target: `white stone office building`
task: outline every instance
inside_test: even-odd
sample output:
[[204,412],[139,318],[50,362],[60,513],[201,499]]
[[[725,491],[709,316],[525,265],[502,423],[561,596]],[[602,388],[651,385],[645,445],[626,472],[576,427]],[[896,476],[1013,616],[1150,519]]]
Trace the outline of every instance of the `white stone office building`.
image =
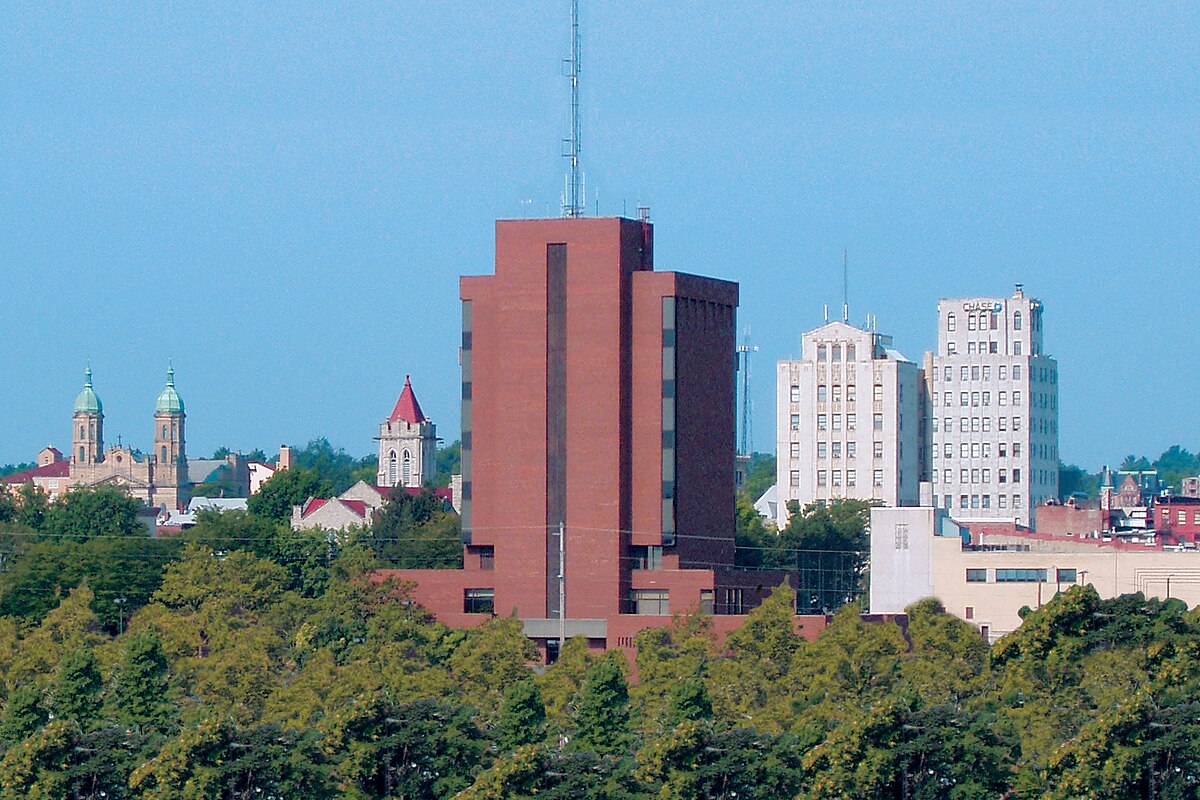
[[803,334],[801,359],[779,361],[777,367],[777,523],[782,527],[788,521],[787,503],[795,500],[800,505],[841,498],[876,499],[888,505],[914,505],[918,502],[923,456],[921,416],[924,386],[922,369],[891,348],[891,337],[834,321]]
[[928,447],[929,488],[934,506],[949,510],[957,519],[989,518],[1015,519],[1020,525],[1033,526],[1035,505],[1058,496],[1058,374],[1056,360],[1045,354],[1043,342],[1043,308],[1040,301],[1025,296],[1019,283],[1012,297],[939,300],[937,353],[926,356]]

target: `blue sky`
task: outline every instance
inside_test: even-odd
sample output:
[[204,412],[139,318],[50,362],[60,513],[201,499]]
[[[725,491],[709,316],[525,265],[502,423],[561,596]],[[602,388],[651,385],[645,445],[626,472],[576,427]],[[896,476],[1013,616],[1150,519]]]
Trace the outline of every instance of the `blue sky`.
[[[561,2],[334,4],[290,3],[20,3],[7,5],[0,46],[0,463],[28,460],[45,444],[69,445],[69,413],[89,358],[106,408],[108,439],[148,445],[153,404],[170,357],[189,412],[189,450],[272,448],[322,435],[355,455],[373,451],[372,438],[410,372],[419,400],[447,439],[458,436],[458,275],[491,272],[494,218],[556,214],[564,173],[560,142],[567,130],[568,3]],[[851,321],[871,313],[911,359],[934,345],[937,298],[1008,293],[1017,280],[1046,303],[1046,348],[1059,359],[1062,457],[1095,469],[1130,452],[1156,454],[1174,442],[1198,450],[1196,335],[1200,277],[1200,7],[1191,2],[987,4],[623,3],[583,0],[584,157],[589,208],[607,216],[648,203],[656,228],[656,265],[740,281],[740,323],[760,347],[753,371],[755,445],[773,447],[773,361],[797,352],[800,334],[841,301],[841,253],[849,249]]]

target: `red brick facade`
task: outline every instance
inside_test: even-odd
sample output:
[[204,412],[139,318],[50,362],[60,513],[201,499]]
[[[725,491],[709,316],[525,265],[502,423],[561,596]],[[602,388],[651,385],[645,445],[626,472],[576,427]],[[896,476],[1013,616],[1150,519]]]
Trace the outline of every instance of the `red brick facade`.
[[736,283],[683,274],[653,272],[652,226],[620,217],[497,222],[495,275],[463,277],[463,520],[466,561],[463,571],[397,571],[397,577],[416,582],[415,598],[448,624],[471,625],[488,615],[470,612],[490,594],[494,614],[516,613],[543,647],[558,627],[558,529],[562,522],[566,541],[566,624],[569,634],[587,635],[597,647],[625,644],[635,630],[668,622],[671,614],[703,608],[718,615],[748,611],[786,577],[781,573],[750,573],[733,570]]

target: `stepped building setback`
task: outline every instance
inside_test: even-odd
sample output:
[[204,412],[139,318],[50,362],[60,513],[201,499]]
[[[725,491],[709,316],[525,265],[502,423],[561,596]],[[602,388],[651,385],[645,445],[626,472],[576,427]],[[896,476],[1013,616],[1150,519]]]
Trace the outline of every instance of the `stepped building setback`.
[[[690,610],[722,616],[743,614],[785,578],[782,574],[734,570],[735,324],[738,290],[736,283],[653,269],[653,229],[649,221],[618,218],[567,218],[496,222],[495,275],[462,277],[462,517],[465,560],[464,570],[399,570],[389,574],[416,583],[415,599],[449,624],[472,625],[493,614],[518,614],[528,634],[552,659],[560,636],[586,636],[594,648],[631,644],[634,633]],[[734,616],[721,628],[733,628],[742,618]]]

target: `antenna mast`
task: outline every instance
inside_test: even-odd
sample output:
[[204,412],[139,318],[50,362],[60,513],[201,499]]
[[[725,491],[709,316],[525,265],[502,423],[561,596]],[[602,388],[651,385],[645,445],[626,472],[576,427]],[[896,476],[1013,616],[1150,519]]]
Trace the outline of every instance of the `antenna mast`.
[[567,180],[567,185],[562,204],[562,216],[567,217],[583,217],[586,210],[586,199],[582,184],[582,176],[580,166],[581,140],[581,122],[579,110],[579,78],[581,70],[581,44],[579,20],[579,0],[571,0],[571,57],[563,60],[571,83],[571,133],[569,138],[564,140],[565,150],[564,156],[570,160],[570,170]]
[[848,250],[844,248],[843,255],[843,321],[848,323]]
[[751,456],[753,445],[751,421],[750,380],[750,353],[758,351],[758,347],[749,344],[749,326],[744,332],[744,344],[736,346],[738,368],[741,375],[742,392],[741,405],[741,428],[738,447],[738,455]]

